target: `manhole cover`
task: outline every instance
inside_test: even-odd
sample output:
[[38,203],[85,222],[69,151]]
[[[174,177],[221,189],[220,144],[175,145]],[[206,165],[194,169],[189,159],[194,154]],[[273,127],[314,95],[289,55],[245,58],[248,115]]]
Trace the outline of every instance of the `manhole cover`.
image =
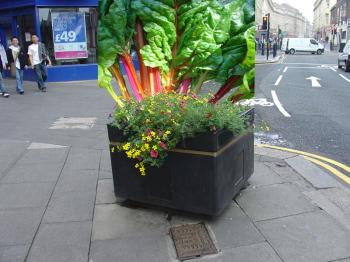
[[206,227],[203,222],[198,224],[191,224],[178,226],[170,228],[170,233],[174,242],[178,258],[182,261],[188,259],[205,255],[210,254],[214,254],[218,253],[218,252],[211,238],[210,237]]

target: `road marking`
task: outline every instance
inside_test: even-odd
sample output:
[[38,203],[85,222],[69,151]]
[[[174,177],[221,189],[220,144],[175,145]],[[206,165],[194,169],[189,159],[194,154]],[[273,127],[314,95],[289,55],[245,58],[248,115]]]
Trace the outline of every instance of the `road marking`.
[[288,67],[286,66],[283,71],[284,74],[288,69]]
[[292,66],[287,68],[296,69],[316,69],[320,70],[325,69],[332,69],[329,67],[324,67],[320,66],[312,67],[302,67]]
[[341,77],[346,81],[350,83],[350,79],[346,78],[344,75],[340,74],[338,75]]
[[249,99],[238,102],[241,105],[253,106],[257,105],[265,107],[270,107],[274,106],[274,103],[270,102],[268,102],[266,98],[255,98],[253,99]]
[[333,167],[318,160],[314,159],[310,157],[304,156],[304,158],[324,168],[332,173],[345,182],[350,185],[350,177],[349,177],[345,175],[344,174]]
[[319,84],[318,80],[322,80],[318,78],[313,76],[311,76],[305,79],[310,80],[311,80],[311,83],[312,87],[321,87],[320,82]]
[[282,79],[283,77],[281,74],[276,81],[274,85],[277,86]]
[[49,129],[90,129],[94,126],[96,121],[96,117],[85,117],[87,118],[79,117],[60,117],[53,123]]
[[274,102],[276,106],[282,114],[286,117],[291,117],[291,115],[284,109],[279,100],[275,91],[276,90],[271,90],[272,97]]
[[288,152],[295,153],[307,156],[314,158],[319,159],[334,165],[350,173],[350,167],[346,165],[331,159],[325,157],[310,153],[298,150],[287,148],[275,146],[263,144],[259,145],[258,146],[270,148]]
[[297,64],[304,65],[316,65],[323,66],[321,65],[330,66],[338,66],[335,64],[324,64],[310,63],[285,63],[283,64],[290,65],[299,65]]

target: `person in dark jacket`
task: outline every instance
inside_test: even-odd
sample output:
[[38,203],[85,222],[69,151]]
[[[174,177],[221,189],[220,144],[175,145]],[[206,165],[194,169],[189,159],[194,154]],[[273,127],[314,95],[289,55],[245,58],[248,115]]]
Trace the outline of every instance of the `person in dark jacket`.
[[6,53],[3,46],[2,45],[0,41],[0,96],[7,98],[9,97],[9,95],[4,85],[3,80],[2,73],[4,68],[6,68],[7,59],[6,54]]
[[21,96],[24,92],[23,85],[23,77],[24,69],[27,69],[27,55],[25,51],[19,45],[18,37],[14,36],[11,39],[11,43],[12,43],[7,50],[7,54],[8,62],[7,67],[10,71],[10,67],[12,63],[15,65],[16,71],[16,90]]

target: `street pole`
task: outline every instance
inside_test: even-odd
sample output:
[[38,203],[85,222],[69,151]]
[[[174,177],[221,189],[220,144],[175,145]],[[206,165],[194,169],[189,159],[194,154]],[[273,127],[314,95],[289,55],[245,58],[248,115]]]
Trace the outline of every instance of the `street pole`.
[[267,46],[266,44],[267,50],[267,54],[266,52],[267,56],[267,61],[269,57],[269,42],[270,26],[270,13],[268,13],[267,16],[268,16],[267,31]]

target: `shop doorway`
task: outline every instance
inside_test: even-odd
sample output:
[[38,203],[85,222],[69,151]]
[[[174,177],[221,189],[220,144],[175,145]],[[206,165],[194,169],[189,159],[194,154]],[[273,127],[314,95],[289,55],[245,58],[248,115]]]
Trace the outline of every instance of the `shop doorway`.
[[27,15],[20,15],[16,17],[17,29],[17,35],[19,39],[19,42],[22,47],[27,53],[28,47],[31,43],[31,36],[35,31],[35,20],[33,15],[25,14]]

